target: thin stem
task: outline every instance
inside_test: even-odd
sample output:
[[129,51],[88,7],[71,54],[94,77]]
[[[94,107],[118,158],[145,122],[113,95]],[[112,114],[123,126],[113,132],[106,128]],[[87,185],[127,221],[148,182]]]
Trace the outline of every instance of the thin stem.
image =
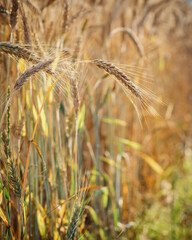
[[78,151],[79,147],[78,142],[78,115],[77,113],[75,120],[76,131],[75,132],[75,137],[76,141],[75,146],[76,146],[75,153],[75,193],[77,196],[78,184],[78,158],[79,160],[78,155]]

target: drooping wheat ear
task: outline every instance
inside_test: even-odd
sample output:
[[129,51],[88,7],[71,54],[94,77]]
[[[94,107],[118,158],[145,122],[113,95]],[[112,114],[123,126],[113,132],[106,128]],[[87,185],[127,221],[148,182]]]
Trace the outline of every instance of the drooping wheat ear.
[[96,59],[92,61],[96,64],[96,66],[104,70],[115,77],[118,81],[131,91],[133,95],[135,95],[137,98],[142,99],[142,98],[136,86],[135,85],[128,76],[119,69],[119,68],[112,64],[108,62],[101,60]]
[[19,89],[23,86],[25,82],[27,82],[29,77],[40,71],[44,69],[52,63],[53,63],[54,59],[54,58],[44,61],[42,61],[35,65],[34,65],[26,70],[23,74],[21,74],[19,78],[17,80],[14,86],[13,92],[14,91],[15,91]]
[[53,59],[49,59],[51,60],[42,61],[33,66],[29,68],[22,74],[20,76],[16,81],[16,82],[8,100],[2,115],[0,125],[0,130],[3,122],[3,119],[10,103],[10,102],[14,95],[16,91],[20,89],[25,83],[26,82],[27,82],[29,77],[42,70],[45,70],[47,66],[48,66],[55,60]]
[[76,203],[75,209],[74,207],[74,211],[68,226],[67,234],[66,237],[67,235],[67,240],[73,240],[75,239],[76,231],[78,223],[81,210],[81,206],[78,200]]
[[[16,44],[12,44],[11,42],[0,42],[0,52],[2,52],[13,56],[19,58],[21,58],[29,62],[32,62],[34,64],[38,64],[41,60],[41,58],[37,56],[30,50],[24,47],[22,47]],[[52,70],[48,68],[44,70],[49,74],[53,74],[53,72],[51,71]]]
[[79,96],[78,87],[78,83],[74,77],[71,77],[70,80],[70,89],[73,100],[73,102],[75,109],[76,117],[78,116],[79,106]]
[[9,42],[1,42],[0,45],[0,52],[5,52],[3,53],[9,54],[16,57],[21,58],[27,61],[34,63],[34,64],[39,62],[40,60],[41,59],[29,50],[16,44],[13,44]]
[[10,17],[10,24],[12,29],[14,29],[17,23],[18,10],[19,4],[18,0],[12,0],[12,7]]
[[9,183],[14,192],[16,196],[20,199],[22,195],[21,183],[16,170],[15,164],[13,159],[9,158],[8,157],[7,164],[8,180],[8,185]]

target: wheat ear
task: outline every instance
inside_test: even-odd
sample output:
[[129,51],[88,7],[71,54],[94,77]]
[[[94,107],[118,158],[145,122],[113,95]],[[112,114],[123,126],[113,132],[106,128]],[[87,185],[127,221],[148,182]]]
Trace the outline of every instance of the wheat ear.
[[[4,147],[4,152],[6,156],[7,162],[6,160],[6,165],[8,176],[8,180],[7,184],[9,184],[18,198],[20,199],[22,194],[20,179],[19,178],[16,170],[14,161],[11,157],[10,145],[9,132],[3,131],[2,136],[2,140]],[[11,117],[8,117],[8,124],[7,128],[9,128],[9,118]],[[8,113],[9,115],[9,110]]]
[[18,0],[12,0],[12,7],[10,17],[10,24],[12,29],[14,29],[17,23],[17,19],[18,13],[19,4]]
[[[22,47],[16,44],[12,44],[11,42],[0,42],[0,52],[2,52],[18,58],[21,58],[29,62],[32,62],[34,64],[38,64],[41,60],[41,58],[37,56],[30,50],[24,47]],[[44,70],[49,74],[53,74],[53,73],[50,68],[46,69]]]
[[92,61],[96,64],[96,66],[104,70],[115,77],[118,81],[132,92],[132,94],[136,96],[137,98],[142,99],[142,98],[136,86],[126,74],[122,72],[119,68],[112,64],[108,62],[104,62],[106,61],[96,59]]
[[68,22],[69,8],[68,0],[65,0],[64,5],[63,21],[62,25],[63,31],[65,34],[67,26]]
[[81,206],[79,202],[77,202],[75,207],[74,210],[73,214],[69,223],[68,229],[67,232],[67,240],[74,240],[75,238],[77,226],[79,219],[81,208]]
[[78,116],[79,106],[79,97],[78,88],[78,84],[76,80],[72,77],[70,80],[70,87],[71,93],[73,100],[73,104],[74,104],[76,116]]
[[2,125],[3,119],[4,117],[11,100],[17,90],[18,90],[27,82],[29,77],[42,70],[46,69],[46,67],[50,65],[54,60],[55,59],[49,59],[51,60],[42,61],[35,65],[34,65],[26,70],[23,74],[22,73],[18,79],[17,79],[13,89],[8,100],[2,115],[0,125],[0,130]]
[[24,2],[20,1],[20,10],[22,18],[23,25],[24,35],[25,44],[26,44],[30,45],[27,47],[30,48],[32,42],[31,40],[30,31],[28,23],[28,19],[27,19],[23,5],[23,3]]
[[13,160],[9,158],[7,161],[8,178],[9,183],[13,190],[16,196],[20,199],[22,194],[21,185],[21,183],[17,173],[15,165]]

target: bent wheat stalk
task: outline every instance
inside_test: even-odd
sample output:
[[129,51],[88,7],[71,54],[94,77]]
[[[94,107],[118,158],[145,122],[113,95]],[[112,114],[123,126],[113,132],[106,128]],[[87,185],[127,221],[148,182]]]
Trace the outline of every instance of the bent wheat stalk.
[[18,79],[17,79],[13,89],[8,100],[2,115],[0,123],[0,129],[1,129],[4,117],[10,103],[16,91],[20,89],[25,83],[26,82],[27,82],[29,77],[42,70],[46,69],[46,67],[50,65],[54,60],[55,59],[49,59],[51,60],[43,61],[39,62],[38,64],[34,65],[26,70],[23,74],[22,73]]
[[128,35],[134,44],[141,58],[144,58],[145,57],[145,53],[144,48],[136,34],[132,29],[123,27],[119,27],[121,28],[117,28],[112,31],[109,35],[107,39],[105,40],[102,51],[102,55],[104,56],[105,49],[107,45],[112,37],[114,35],[119,32],[123,32]]

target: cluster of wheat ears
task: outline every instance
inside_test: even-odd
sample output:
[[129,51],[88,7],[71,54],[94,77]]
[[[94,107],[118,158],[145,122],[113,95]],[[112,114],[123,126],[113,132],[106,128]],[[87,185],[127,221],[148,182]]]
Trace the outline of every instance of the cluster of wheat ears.
[[[7,102],[1,117],[0,128],[2,128],[4,117],[7,111],[8,111],[9,105],[15,93],[22,88],[25,83],[29,80],[31,76],[41,71],[43,71],[52,76],[54,73],[51,69],[50,65],[54,62],[54,58],[46,60],[41,60],[35,53],[28,49],[10,42],[0,42],[0,52],[11,55],[18,59],[23,59],[36,65],[34,65],[28,68],[18,77],[12,90],[9,95]],[[111,75],[123,86],[134,96],[139,99],[140,102],[146,104],[142,95],[142,90],[134,83],[130,77],[129,77],[117,67],[111,63],[107,62],[103,60],[93,59],[95,60],[81,61],[82,64],[92,63],[97,67],[102,69]],[[11,155],[7,150],[9,143],[5,142],[9,142],[6,135],[4,134],[2,139],[5,145],[5,151],[7,158],[7,164],[8,178],[10,182],[17,197],[21,200],[22,193],[22,189],[21,184],[16,172],[13,159],[11,159]],[[73,100],[76,116],[76,120],[77,122],[80,103],[79,98],[78,87],[75,79],[71,77],[70,82],[70,89]],[[80,206],[78,206],[77,209],[75,207],[74,213],[69,224],[67,232],[67,239],[75,239],[76,225],[77,225],[80,212]],[[75,67],[75,63],[72,63],[67,69],[62,72],[60,76],[62,76],[65,71],[67,71],[73,67]],[[50,90],[60,78],[59,76],[51,86]],[[27,175],[28,167],[26,164],[25,171]],[[78,159],[76,159],[76,165],[78,168]],[[23,192],[25,189],[25,182],[23,186]],[[77,190],[77,184],[76,186],[76,192]],[[35,131],[33,134],[34,138]],[[76,180],[77,182],[77,175]],[[62,60],[65,61],[65,59]]]
[[[49,0],[45,1],[17,0],[2,1],[0,3],[0,29],[1,79],[7,80],[2,83],[0,102],[1,111],[0,120],[1,141],[0,170],[0,217],[2,224],[0,228],[0,238],[16,239],[120,239],[129,227],[117,228],[121,218],[120,195],[121,191],[126,202],[129,183],[120,183],[127,174],[118,170],[122,167],[122,159],[126,157],[122,149],[122,144],[126,144],[136,149],[140,147],[136,143],[121,141],[118,146],[117,162],[110,159],[114,156],[113,144],[109,136],[109,152],[105,150],[106,156],[102,158],[109,167],[101,169],[101,149],[105,142],[100,129],[100,117],[110,92],[113,100],[117,83],[128,97],[123,102],[122,111],[126,109],[128,100],[134,107],[140,126],[148,114],[159,119],[159,115],[153,104],[162,102],[161,98],[155,93],[150,81],[150,76],[146,75],[145,68],[150,61],[141,38],[146,46],[148,35],[154,42],[154,37],[159,26],[164,9],[169,10],[169,14],[175,17],[175,21],[171,18],[161,30],[162,38],[169,32],[173,32],[173,38],[179,38],[181,34],[177,25],[182,19],[181,15],[186,8],[185,4],[178,1],[129,1],[129,7],[125,1],[91,1]],[[116,63],[107,59],[118,59],[118,54],[122,55],[122,59],[126,61],[130,57],[137,67]],[[161,175],[163,169],[150,158],[144,157],[148,165]],[[93,114],[93,118],[88,125],[94,125],[95,133],[89,133],[85,124],[87,115]],[[86,225],[90,214],[97,229],[97,233],[91,233]],[[103,217],[108,224],[107,231],[99,218],[100,210]],[[122,216],[126,219],[128,214],[124,203]],[[87,159],[92,159],[92,164],[86,172]],[[113,112],[114,104],[108,103],[109,109],[105,111]],[[126,16],[132,25],[126,26]],[[124,125],[122,121],[116,121],[115,124]],[[114,133],[114,129],[109,128],[109,134]],[[98,198],[97,193],[102,195],[102,201]],[[111,226],[110,216],[115,220]],[[98,19],[98,24],[89,19]],[[85,115],[85,108],[89,103],[89,107]],[[182,26],[189,26],[187,20]],[[130,110],[129,117],[135,116]],[[162,44],[156,41],[156,47]],[[93,141],[95,145],[95,152],[92,145]],[[105,219],[105,211],[109,215]],[[93,194],[95,199],[94,204],[92,200]],[[118,92],[120,100],[122,95]],[[143,130],[139,127],[137,131]],[[123,5],[127,11],[123,10]],[[184,10],[180,12],[180,7]]]

